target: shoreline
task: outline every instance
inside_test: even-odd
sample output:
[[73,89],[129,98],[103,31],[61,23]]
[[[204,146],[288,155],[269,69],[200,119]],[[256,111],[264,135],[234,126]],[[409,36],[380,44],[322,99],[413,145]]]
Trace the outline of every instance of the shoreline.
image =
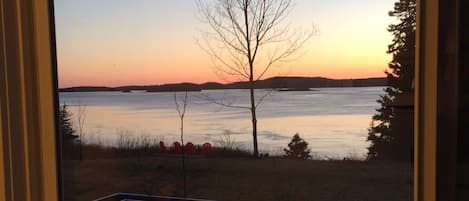
[[[284,89],[282,88],[297,89],[326,88],[338,87],[342,88],[347,87],[383,87],[387,86],[387,78],[383,77],[375,78],[345,79],[332,79],[321,77],[273,77],[262,80],[256,81],[254,88],[257,89]],[[133,91],[160,92],[173,92],[196,91],[223,89],[249,89],[249,82],[245,81],[240,82],[226,83],[208,82],[200,84],[192,83],[179,83],[155,85],[132,85],[112,87],[100,86],[79,86],[60,88],[57,90],[60,92],[93,92],[114,91],[118,91],[126,93]]]

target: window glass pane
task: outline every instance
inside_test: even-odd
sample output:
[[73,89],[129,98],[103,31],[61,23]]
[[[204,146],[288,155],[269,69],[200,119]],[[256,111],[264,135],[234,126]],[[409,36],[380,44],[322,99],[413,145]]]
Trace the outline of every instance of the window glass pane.
[[149,196],[164,196],[214,200],[363,200],[412,201],[413,117],[415,31],[415,0],[353,2],[344,0],[317,1],[305,0],[230,1],[218,0],[101,0],[55,0],[55,10],[57,37],[60,111],[59,118],[63,160],[63,176],[65,200],[123,199],[142,200]]

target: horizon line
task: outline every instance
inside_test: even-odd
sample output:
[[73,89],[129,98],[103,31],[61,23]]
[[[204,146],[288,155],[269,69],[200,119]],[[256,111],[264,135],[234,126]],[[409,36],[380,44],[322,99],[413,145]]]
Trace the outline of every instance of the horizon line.
[[[138,86],[158,86],[176,84],[194,84],[198,85],[210,83],[226,84],[230,84],[242,82],[249,82],[249,80],[244,80],[246,81],[240,81],[224,82],[210,81],[202,82],[198,83],[198,82],[183,81],[179,82],[174,82],[158,84],[127,84],[115,86],[97,85],[81,85],[65,87],[58,87],[58,89],[76,88],[83,87],[96,87],[117,88],[121,87]],[[378,77],[368,77],[346,78],[332,78],[321,76],[272,76],[274,77],[269,77],[264,79],[260,79],[259,81],[271,79],[276,78],[321,78],[333,80],[349,80],[368,79],[372,79],[387,78],[386,76]]]

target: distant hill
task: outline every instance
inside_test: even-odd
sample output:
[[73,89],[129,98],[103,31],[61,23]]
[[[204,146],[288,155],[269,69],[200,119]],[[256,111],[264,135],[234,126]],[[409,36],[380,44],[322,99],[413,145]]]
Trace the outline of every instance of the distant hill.
[[[297,89],[319,88],[336,87],[362,87],[385,86],[387,85],[386,78],[343,79],[332,79],[321,77],[273,77],[264,80],[260,80],[255,83],[255,88],[258,89]],[[136,90],[140,90],[150,92],[160,92],[183,91],[195,91],[221,89],[249,89],[249,82],[245,81],[246,82],[237,82],[224,84],[213,82],[209,82],[201,84],[187,83],[168,84],[158,85],[131,86],[111,87],[89,86],[63,88],[59,89],[60,92],[90,92],[113,91],[120,91],[127,92]]]
[[79,86],[81,87],[77,87],[63,88],[58,90],[61,92],[93,92],[110,91],[120,91],[115,89],[117,88],[108,87],[104,87],[86,86]]

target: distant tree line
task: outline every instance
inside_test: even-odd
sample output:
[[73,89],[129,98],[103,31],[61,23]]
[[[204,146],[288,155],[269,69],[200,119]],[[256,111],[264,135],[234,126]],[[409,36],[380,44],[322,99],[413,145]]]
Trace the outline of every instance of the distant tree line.
[[381,105],[374,116],[369,131],[368,139],[371,143],[368,149],[368,159],[378,159],[404,161],[413,161],[413,133],[414,129],[413,120],[414,110],[413,106],[414,86],[415,54],[416,9],[416,4],[415,0],[398,0],[394,6],[394,10],[388,13],[391,17],[395,17],[400,21],[396,24],[392,24],[387,29],[395,36],[388,48],[388,53],[392,54],[393,58],[389,63],[389,70],[386,71],[388,85],[385,89],[385,95],[381,96],[377,102]]

